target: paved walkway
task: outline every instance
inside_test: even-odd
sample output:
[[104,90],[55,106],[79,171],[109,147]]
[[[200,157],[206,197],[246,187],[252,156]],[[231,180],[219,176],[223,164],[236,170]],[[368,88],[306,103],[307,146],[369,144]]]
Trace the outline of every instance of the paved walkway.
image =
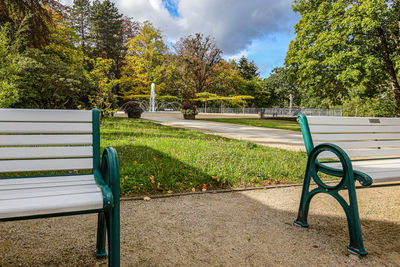
[[[258,144],[294,150],[304,150],[304,148],[301,133],[299,132],[269,128],[257,127],[225,123],[214,122],[199,120],[183,120],[181,112],[159,112],[151,113],[147,112],[142,114],[142,118],[160,123],[164,125],[179,127],[196,130],[221,136],[236,139],[253,142]],[[232,115],[210,114],[199,114],[198,118],[222,117],[220,116],[232,117]],[[241,115],[245,117],[252,117],[248,115]]]

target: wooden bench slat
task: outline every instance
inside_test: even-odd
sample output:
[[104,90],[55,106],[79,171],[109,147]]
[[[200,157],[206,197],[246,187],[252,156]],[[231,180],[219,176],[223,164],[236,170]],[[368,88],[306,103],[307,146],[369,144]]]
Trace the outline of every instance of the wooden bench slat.
[[67,195],[63,195],[21,199],[1,200],[0,203],[0,219],[29,216],[60,213],[102,209],[103,207],[103,197],[101,192],[97,192],[93,193],[75,194]]
[[[327,120],[327,116],[307,116],[307,120],[309,125],[396,125],[400,125],[400,118],[376,118],[354,117],[329,117]],[[370,119],[378,119],[380,123],[372,123],[371,124]]]
[[19,146],[40,145],[92,145],[93,140],[92,135],[84,134],[80,135],[0,135],[0,146]]
[[[374,158],[379,157],[379,158],[386,157],[400,157],[400,150],[395,148],[396,149],[364,149],[352,150],[344,149],[348,156],[351,157],[370,157]],[[324,152],[319,155],[319,158],[323,159],[330,158],[336,158],[335,154],[331,152]]]
[[17,184],[20,185],[39,184],[43,183],[45,184],[50,182],[53,183],[58,183],[69,182],[73,183],[78,184],[81,182],[88,181],[93,181],[95,177],[91,174],[88,175],[76,175],[54,176],[48,176],[28,178],[21,177],[15,178],[0,178],[0,191],[3,185],[4,186],[13,185]]
[[54,110],[32,109],[0,109],[0,121],[7,122],[29,121],[32,122],[69,122],[92,122],[92,110]]
[[379,140],[377,141],[386,140],[400,140],[400,134],[398,133],[379,133],[375,134],[371,133],[357,134],[350,133],[347,133],[343,134],[312,134],[312,137],[313,141],[319,142],[340,141],[365,141],[370,140],[368,141]]
[[68,186],[90,185],[94,185],[96,184],[94,180],[92,179],[93,180],[77,181],[73,181],[55,182],[51,182],[51,181],[44,184],[42,183],[21,184],[6,185],[0,186],[0,192],[6,191],[7,190],[24,189],[45,188],[50,188]]
[[29,160],[0,160],[0,172],[11,172],[34,171],[62,170],[71,170],[78,169],[76,170],[85,169],[93,169],[93,162],[92,158],[81,158],[79,159],[51,159]]
[[[339,142],[335,142],[335,144],[343,149],[347,149],[366,148],[379,148],[377,147],[384,148],[392,148],[396,147],[400,148],[400,140],[385,140],[383,141],[359,141]],[[319,144],[324,143],[322,142],[314,142],[315,147]]]
[[43,123],[39,122],[35,123],[27,122],[0,122],[0,133],[92,133],[92,123]]
[[49,196],[66,195],[74,194],[93,193],[102,191],[95,183],[87,185],[79,185],[56,187],[58,188],[50,187],[38,188],[16,189],[12,189],[1,192],[0,197],[0,201],[3,200],[19,199],[26,198],[32,198]]
[[68,147],[0,147],[0,160],[7,159],[27,159],[50,158],[67,158],[88,157],[92,157],[93,153],[93,148],[90,146],[72,146]]
[[328,125],[310,125],[309,127],[311,132],[315,134],[320,133],[400,133],[400,126],[374,126],[371,125],[367,126],[363,126],[341,125],[334,125],[336,126]]

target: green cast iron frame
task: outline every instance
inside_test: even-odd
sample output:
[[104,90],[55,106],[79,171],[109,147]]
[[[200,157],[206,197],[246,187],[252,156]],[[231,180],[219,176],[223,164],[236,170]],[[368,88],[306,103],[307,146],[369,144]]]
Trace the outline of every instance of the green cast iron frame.
[[[10,221],[34,219],[85,214],[92,213],[98,213],[98,219],[97,242],[95,252],[97,257],[104,257],[108,255],[108,265],[112,267],[120,266],[120,184],[119,163],[117,153],[115,149],[111,147],[105,148],[100,163],[100,111],[97,109],[92,109],[92,126],[93,132],[92,136],[93,150],[93,173],[96,182],[101,189],[103,197],[103,209],[85,210],[81,211],[57,213],[29,216],[0,219],[0,221]],[[27,177],[3,177],[0,179],[22,179]],[[106,235],[108,240],[108,252],[105,247]],[[65,176],[75,176],[73,175],[62,175]]]
[[[309,227],[307,221],[309,206],[312,198],[319,193],[325,193],[335,198],[342,207],[345,212],[348,224],[350,243],[347,247],[350,253],[361,255],[367,255],[368,253],[364,248],[360,221],[355,187],[355,180],[359,181],[362,186],[369,186],[373,182],[370,176],[364,173],[358,171],[354,171],[352,165],[351,161],[346,152],[336,145],[328,143],[321,144],[314,147],[311,136],[306,116],[301,113],[298,118],[303,136],[305,146],[308,154],[308,158],[302,193],[297,219],[293,222],[296,226]],[[325,151],[329,151],[335,154],[342,165],[342,169],[331,168],[318,161],[318,155]],[[338,177],[342,177],[338,184],[331,186],[323,182],[318,175],[319,172]],[[349,198],[348,202],[338,193],[342,190],[347,190]],[[317,187],[310,191],[310,186],[311,178],[316,183]]]

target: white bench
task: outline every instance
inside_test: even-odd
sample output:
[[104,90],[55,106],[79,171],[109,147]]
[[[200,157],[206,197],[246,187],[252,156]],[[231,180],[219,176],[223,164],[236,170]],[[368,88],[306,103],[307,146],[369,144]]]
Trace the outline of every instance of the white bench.
[[[96,255],[102,257],[108,255],[105,248],[106,232],[108,232],[109,260],[109,266],[119,266],[119,170],[117,154],[113,148],[106,148],[103,154],[103,159],[100,165],[100,142],[99,111],[58,110],[0,109],[0,174],[7,177],[0,177],[0,221],[8,221],[68,215],[88,213],[98,213],[98,226]],[[50,176],[48,171],[52,172],[65,173]]]
[[[308,160],[299,211],[295,224],[304,227],[308,227],[307,219],[310,200],[318,193],[327,193],[334,197],[341,205],[345,211],[348,221],[350,240],[349,251],[360,255],[366,255],[368,251],[364,248],[358,211],[355,187],[355,180],[365,187],[381,183],[396,182],[400,181],[400,118],[372,118],[350,117],[316,117],[301,115],[298,118],[308,156]],[[336,185],[332,186],[322,182],[317,172],[323,173],[343,178]],[[337,193],[341,190],[348,190],[349,202]],[[309,190],[311,178],[317,183],[317,189]]]

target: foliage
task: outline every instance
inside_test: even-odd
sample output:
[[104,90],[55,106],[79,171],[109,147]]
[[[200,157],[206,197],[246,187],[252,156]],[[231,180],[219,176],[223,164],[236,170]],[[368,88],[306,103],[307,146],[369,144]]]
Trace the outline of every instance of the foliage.
[[89,100],[92,104],[93,108],[96,108],[100,110],[102,118],[109,117],[112,113],[117,111],[113,107],[113,102],[115,99],[112,89],[114,86],[115,80],[109,80],[110,72],[112,65],[112,60],[110,59],[97,58],[96,60],[93,60],[94,69],[90,73],[91,80],[95,83],[97,90],[96,94],[93,96],[89,96]]
[[185,82],[189,83],[190,89],[193,89],[184,92],[183,98],[188,99],[193,98],[194,94],[202,92],[206,90],[210,82],[210,78],[217,65],[221,62],[221,55],[222,51],[218,48],[214,41],[208,36],[204,38],[202,34],[196,33],[194,36],[190,35],[181,39],[175,43],[174,47],[178,57],[183,74]]
[[45,7],[44,4],[51,4],[55,1],[35,0],[36,1],[28,0],[0,0],[0,24],[3,25],[8,24],[10,29],[10,34],[17,33],[21,27],[21,25],[27,26],[26,31],[24,32],[27,42],[30,47],[41,48],[49,41],[51,32],[50,28],[53,22],[50,9]]
[[207,89],[207,91],[220,95],[226,96],[231,95],[237,94],[241,91],[239,90],[244,87],[247,81],[241,77],[239,69],[236,68],[234,61],[228,62],[222,59],[221,59],[220,63],[217,64],[213,70],[210,75],[210,80]]
[[[18,78],[24,63],[25,59],[19,52],[20,45],[23,41],[20,39],[13,41],[8,37],[9,30],[7,25],[0,27],[0,78],[1,76],[0,85],[0,108],[6,108],[11,106],[18,101],[19,94],[18,89]],[[19,38],[21,38],[18,34]]]
[[123,105],[123,109],[125,112],[126,113],[141,114],[143,113],[143,109],[140,106],[138,102],[134,101],[129,101]]
[[246,80],[251,80],[255,78],[258,78],[259,76],[258,68],[254,62],[255,61],[250,61],[250,63],[246,57],[242,56],[239,61],[237,65],[237,67],[239,71],[241,77]]
[[73,5],[69,14],[71,19],[72,25],[80,39],[80,46],[82,51],[87,52],[86,47],[90,45],[90,36],[91,20],[90,22],[91,9],[90,0],[74,0]]
[[82,51],[74,46],[77,37],[74,31],[66,21],[64,21],[60,15],[53,13],[54,26],[50,28],[51,32],[51,37],[49,42],[43,49],[30,48],[24,51],[22,55],[27,58],[19,74],[18,81],[19,101],[13,105],[14,107],[37,108],[75,108],[79,105],[86,105],[88,101],[88,96],[92,88],[83,64],[83,55]]
[[[287,71],[284,67],[277,67],[272,70],[270,76],[264,80],[265,84],[265,91],[269,93],[269,98],[267,101],[268,105],[262,105],[262,106],[285,107],[289,106],[289,97],[291,93],[294,98],[294,104],[298,106],[300,105],[307,107],[313,107],[309,101],[301,102],[301,95],[298,90],[298,87],[296,81],[292,81]],[[314,105],[318,105],[317,103]]]
[[120,161],[121,185],[121,194],[126,195],[136,195],[178,192],[187,192],[234,187],[267,185],[273,183],[290,183],[302,181],[307,158],[305,152],[296,152],[263,146],[237,140],[232,140],[185,129],[169,127],[142,120],[128,120],[121,118],[107,118],[105,126],[101,128],[101,143],[103,147],[112,146],[116,148]]
[[343,116],[353,116],[374,117],[392,117],[396,116],[397,112],[396,102],[395,104],[394,98],[386,95],[382,95],[376,98],[364,98],[356,97],[346,101],[343,104]]
[[291,42],[286,58],[286,63],[292,76],[297,80],[301,94],[305,96],[305,99],[312,100],[316,103],[320,102],[324,99],[329,99],[329,105],[341,104],[345,99],[356,97],[350,93],[354,88],[365,93],[369,97],[374,98],[390,90],[398,108],[398,114],[400,110],[400,67],[399,22],[400,1],[383,1],[370,0],[358,1],[296,0],[292,10],[300,13],[301,18],[295,27],[296,39]]
[[181,112],[185,115],[197,115],[198,113],[197,107],[190,102],[186,101],[185,102],[181,107]]
[[164,43],[162,36],[159,30],[154,27],[151,23],[146,21],[143,24],[139,32],[134,38],[128,41],[126,45],[127,49],[127,53],[125,57],[125,65],[122,70],[122,76],[120,80],[120,84],[125,96],[129,98],[129,95],[149,94],[151,85],[151,83],[155,83],[157,92],[161,90],[164,85],[162,79],[164,68],[162,64],[167,47]]
[[90,19],[91,23],[90,33],[92,45],[94,46],[93,53],[93,58],[100,57],[113,60],[113,65],[111,70],[119,77],[120,71],[118,67],[121,59],[121,52],[123,49],[123,40],[122,33],[123,29],[122,22],[123,24],[122,13],[121,15],[114,3],[109,0],[100,1],[98,0],[94,0],[91,9],[91,15]]

